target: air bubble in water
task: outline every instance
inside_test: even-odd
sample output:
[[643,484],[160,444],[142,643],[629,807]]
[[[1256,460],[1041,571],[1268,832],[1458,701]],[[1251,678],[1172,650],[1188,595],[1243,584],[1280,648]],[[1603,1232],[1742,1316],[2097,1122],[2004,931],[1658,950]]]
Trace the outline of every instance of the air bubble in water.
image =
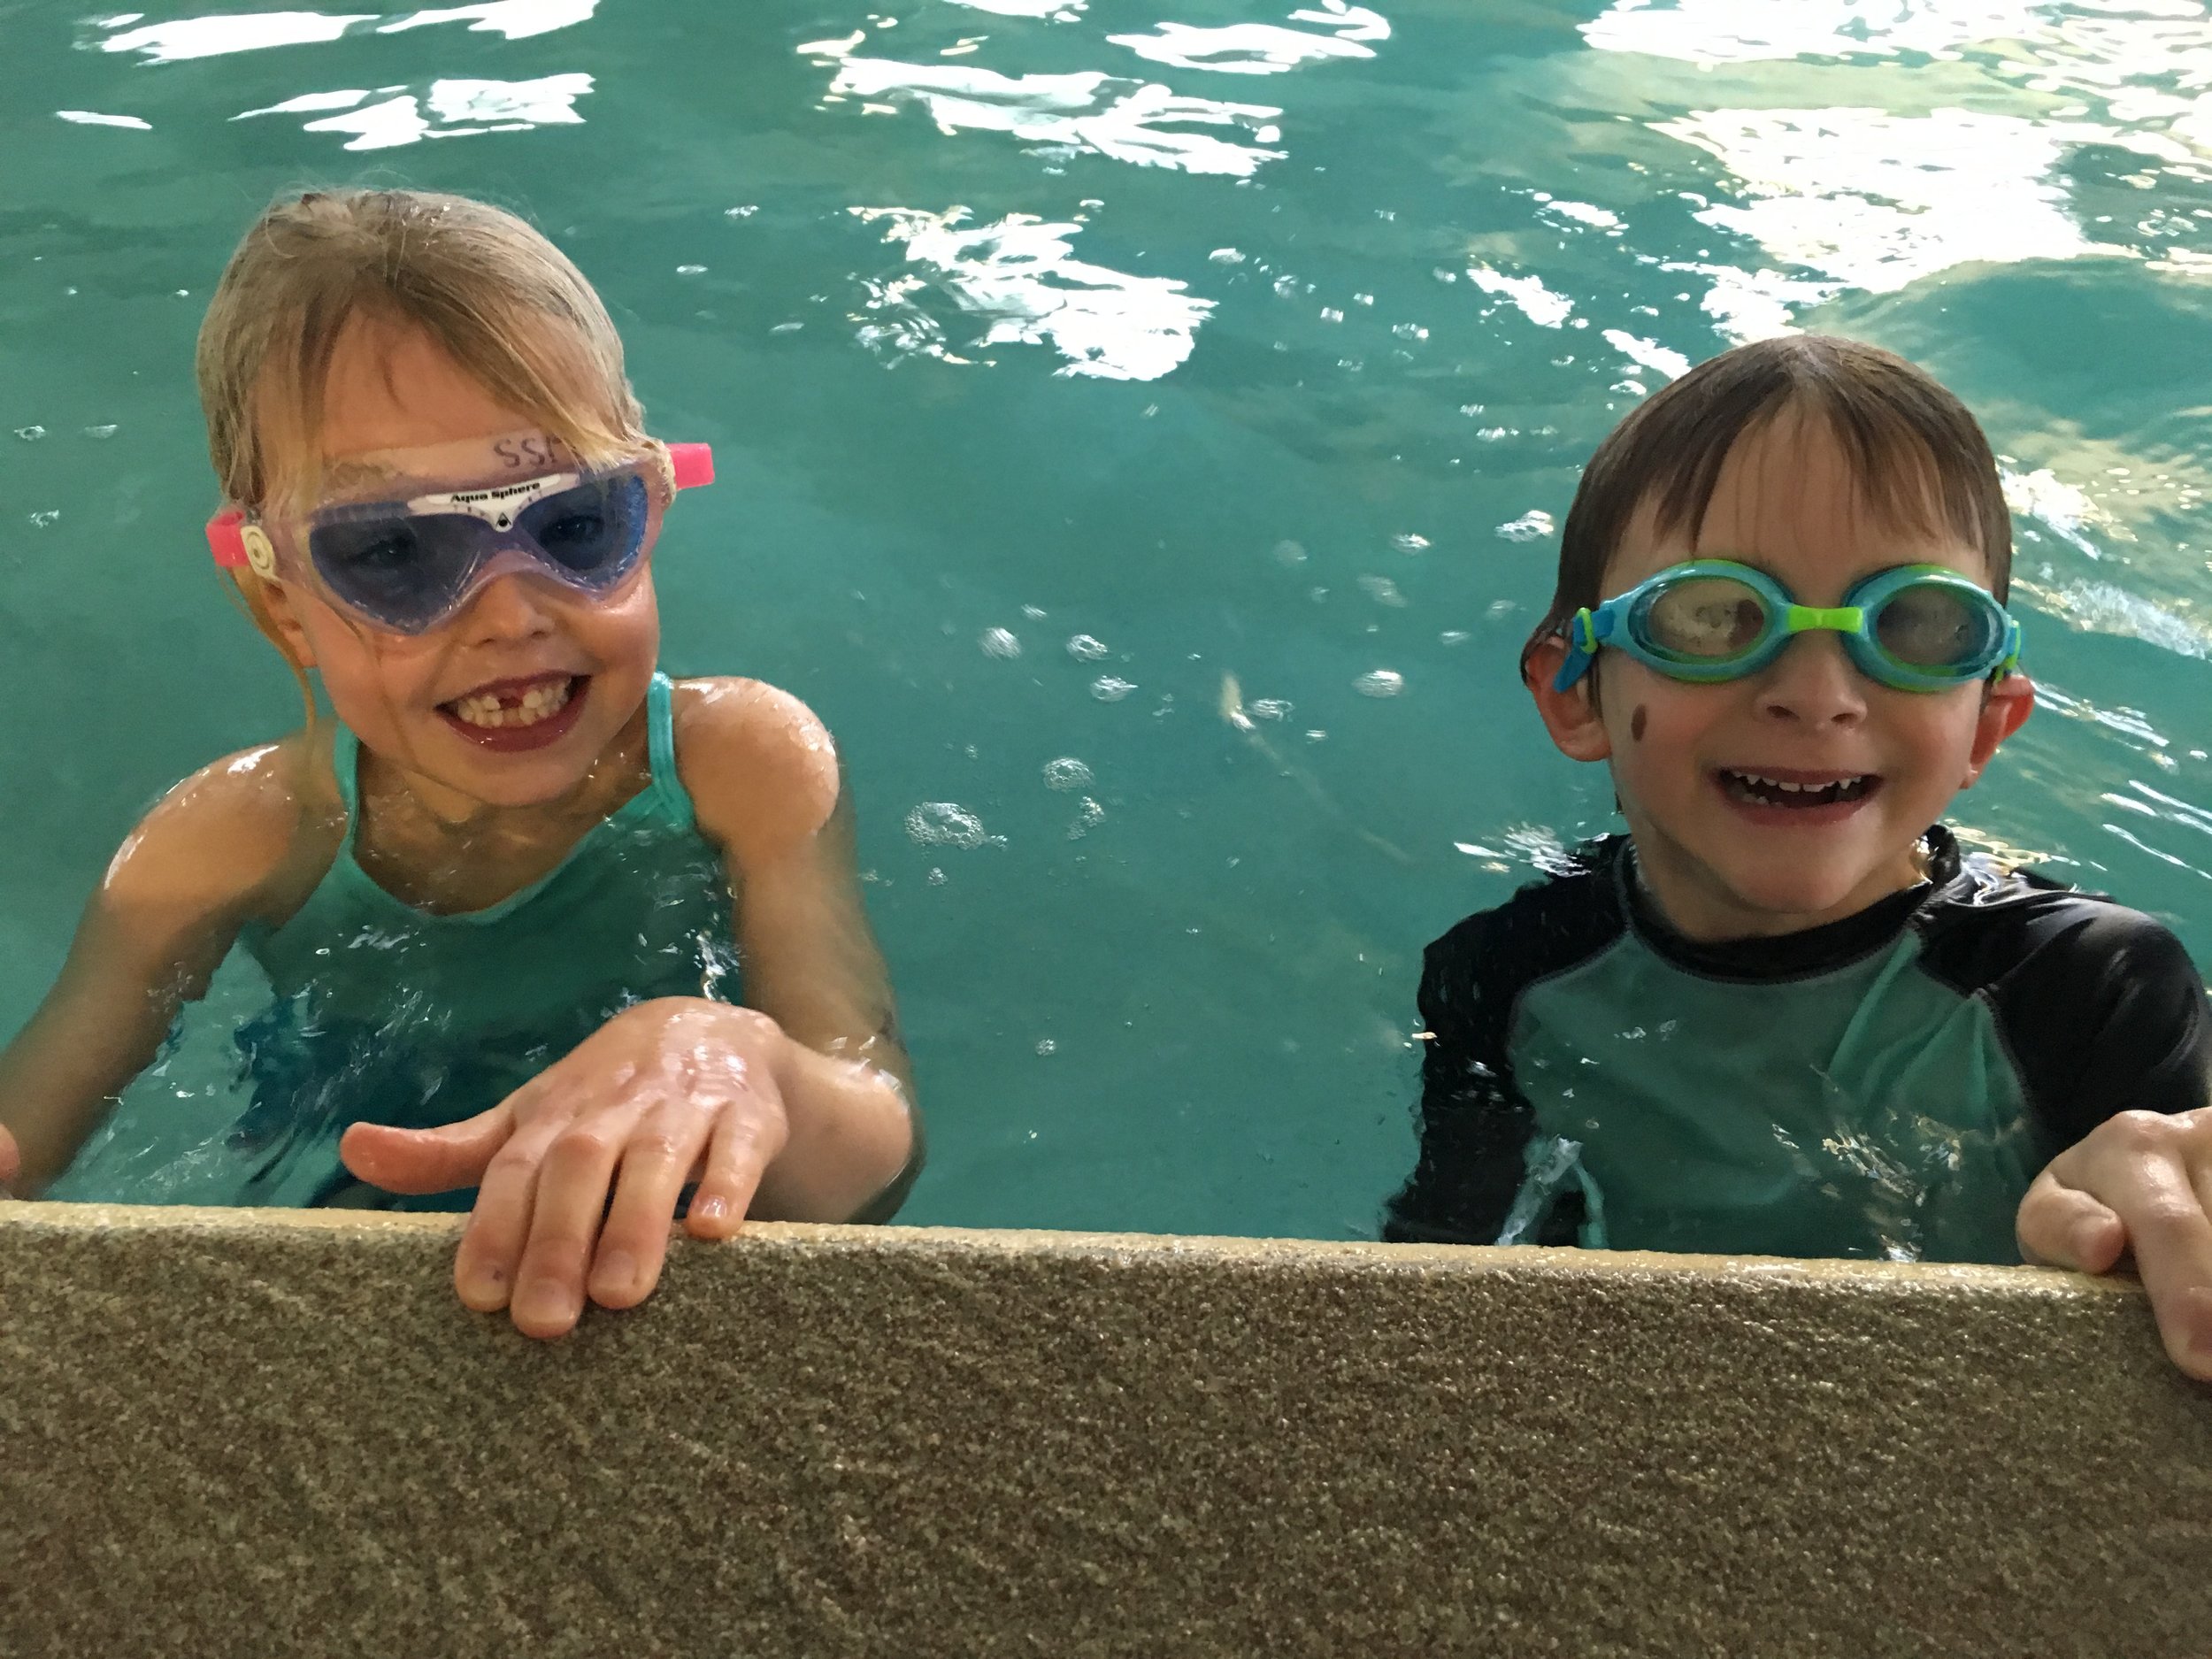
[[84,435],[90,438],[104,440],[113,436],[119,428],[115,424],[104,424],[86,426],[83,430]]
[[1402,608],[1409,603],[1392,580],[1386,577],[1371,574],[1359,576],[1358,584],[1369,595],[1381,604],[1395,608]]
[[1082,839],[1091,828],[1102,822],[1105,817],[1104,809],[1097,801],[1088,796],[1083,796],[1079,803],[1078,816],[1068,830],[1068,840]]
[[1304,563],[1308,557],[1307,549],[1299,542],[1294,540],[1284,540],[1277,542],[1271,550],[1274,557],[1278,562],[1286,566],[1293,566]]
[[1391,544],[1400,551],[1411,554],[1425,551],[1432,544],[1426,537],[1412,533],[1404,533],[1393,536]]
[[42,426],[33,425],[15,429],[15,434],[18,438],[26,442],[35,442],[43,438],[46,434],[46,429]]
[[926,879],[929,885],[941,886],[946,883],[947,878],[944,871],[940,867],[933,867],[928,871]]
[[1079,634],[1070,638],[1066,642],[1065,649],[1068,655],[1077,662],[1092,662],[1099,660],[1109,654],[1109,648],[1095,637],[1086,634]]
[[941,802],[918,804],[907,816],[904,826],[910,839],[921,845],[952,846],[970,850],[985,845],[987,836],[981,820],[956,803]]
[[1273,721],[1284,720],[1293,712],[1294,705],[1288,700],[1269,698],[1257,700],[1247,705],[1247,711],[1255,718]]
[[994,627],[986,630],[979,638],[979,648],[987,656],[996,658],[1009,659],[1019,657],[1022,649],[1018,639],[1010,631],[1002,627]]
[[1553,534],[1554,522],[1550,515],[1540,510],[1532,510],[1517,518],[1497,526],[1495,533],[1499,538],[1521,543]]
[[1385,698],[1395,696],[1402,691],[1404,683],[1402,675],[1395,671],[1379,669],[1359,677],[1355,682],[1355,687],[1361,695],[1374,698]]
[[1092,771],[1084,762],[1073,757],[1060,757],[1047,763],[1043,769],[1044,782],[1048,788],[1063,792],[1085,787],[1093,781]]
[[1056,1052],[1056,1043],[1049,1037],[1039,1041],[1035,1045],[1035,1053],[1041,1056],[1048,1056]]
[[1121,701],[1139,687],[1134,683],[1112,676],[1102,676],[1093,682],[1090,687],[1091,695],[1099,701],[1111,703]]
[[60,510],[54,509],[31,512],[28,516],[29,522],[34,527],[42,528],[49,527],[58,521],[61,515]]

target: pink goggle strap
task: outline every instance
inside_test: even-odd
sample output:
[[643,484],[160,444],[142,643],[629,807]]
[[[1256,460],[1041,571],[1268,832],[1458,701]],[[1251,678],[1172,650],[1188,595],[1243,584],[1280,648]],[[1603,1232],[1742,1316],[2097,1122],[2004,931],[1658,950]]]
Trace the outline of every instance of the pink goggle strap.
[[244,568],[249,562],[241,531],[245,516],[241,509],[231,507],[219,512],[207,522],[206,534],[216,565],[226,569]]
[[679,490],[712,484],[715,476],[710,446],[703,442],[692,443],[671,443],[666,446],[671,463],[674,486]]

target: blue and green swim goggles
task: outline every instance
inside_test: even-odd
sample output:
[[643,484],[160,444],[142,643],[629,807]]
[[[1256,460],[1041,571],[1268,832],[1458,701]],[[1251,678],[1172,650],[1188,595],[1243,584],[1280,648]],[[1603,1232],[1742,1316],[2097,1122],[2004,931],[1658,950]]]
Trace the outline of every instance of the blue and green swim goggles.
[[1566,690],[1588,672],[1601,648],[1616,648],[1671,679],[1700,683],[1733,680],[1766,668],[1801,632],[1833,631],[1857,670],[1881,685],[1915,692],[1939,692],[2011,671],[2021,654],[2021,626],[1991,594],[1947,566],[1912,564],[1877,572],[1855,584],[1838,608],[1800,606],[1778,581],[1760,570],[1728,560],[1702,559],[1673,565],[1598,607],[1579,609],[1565,627],[1570,650],[1555,680],[1555,689]]

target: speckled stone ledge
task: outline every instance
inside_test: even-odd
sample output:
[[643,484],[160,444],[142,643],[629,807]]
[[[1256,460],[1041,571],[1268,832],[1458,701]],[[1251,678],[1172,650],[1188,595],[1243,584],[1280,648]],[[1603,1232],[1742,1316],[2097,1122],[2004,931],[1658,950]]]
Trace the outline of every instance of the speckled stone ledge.
[[1227,1240],[761,1226],[732,1246],[680,1246],[653,1302],[539,1346],[451,1297],[451,1218],[0,1204],[0,1653],[417,1657],[436,1654],[958,1656],[1390,1655],[2201,1655],[2212,1651],[2212,1394],[2167,1366],[2139,1292],[2045,1272]]

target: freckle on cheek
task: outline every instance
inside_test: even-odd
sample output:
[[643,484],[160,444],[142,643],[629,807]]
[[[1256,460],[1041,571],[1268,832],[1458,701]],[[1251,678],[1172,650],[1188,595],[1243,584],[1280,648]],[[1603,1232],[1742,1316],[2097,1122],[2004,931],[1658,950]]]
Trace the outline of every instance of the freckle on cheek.
[[1644,706],[1639,705],[1632,712],[1630,726],[1631,740],[1640,741],[1644,738],[1647,722],[1647,711]]

